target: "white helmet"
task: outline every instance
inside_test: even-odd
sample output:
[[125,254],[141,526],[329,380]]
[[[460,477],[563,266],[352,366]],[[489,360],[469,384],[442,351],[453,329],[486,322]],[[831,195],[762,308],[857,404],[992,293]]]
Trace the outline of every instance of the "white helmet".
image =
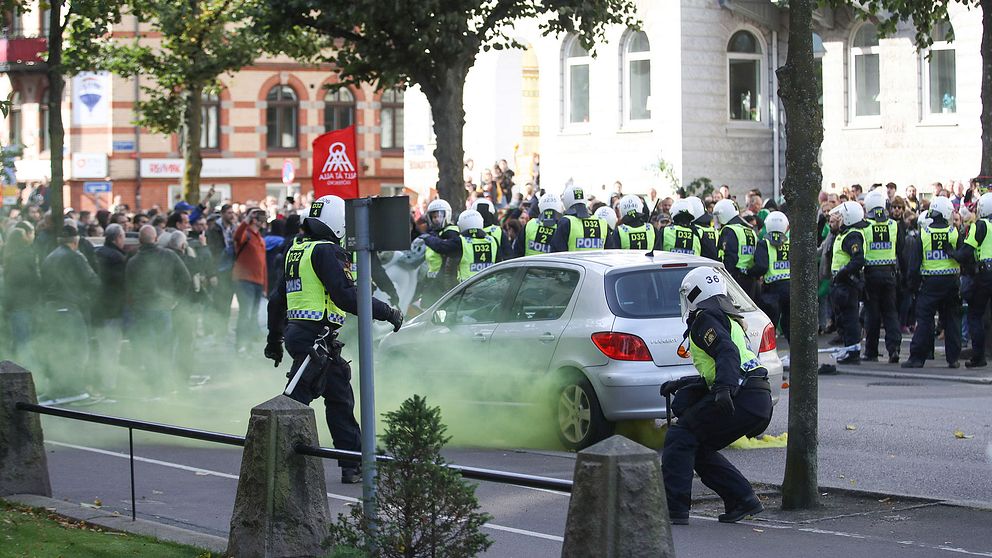
[[936,214],[941,215],[945,220],[950,221],[953,214],[953,204],[947,197],[936,197],[931,202],[930,206],[931,218]]
[[566,210],[577,204],[585,204],[585,196],[584,191],[581,187],[570,184],[565,189],[561,197],[562,198],[562,202]]
[[918,216],[917,220],[917,224],[920,229],[931,226],[933,220],[930,216],[928,211],[921,211]]
[[335,236],[339,239],[344,239],[346,227],[345,222],[345,203],[343,199],[339,197],[331,195],[325,195],[313,201],[306,216],[307,219],[315,219],[326,225]]
[[484,225],[483,216],[476,210],[471,209],[462,212],[458,218],[457,223],[459,230],[463,233],[473,229],[482,229]]
[[643,207],[642,199],[635,195],[626,195],[621,198],[618,206],[620,214],[623,216],[627,216],[632,214],[636,216],[641,214]]
[[674,202],[670,210],[670,214],[673,219],[681,213],[685,213],[689,215],[695,220],[692,210],[691,202],[687,199],[679,199]]
[[471,204],[471,209],[478,211],[480,205],[487,205],[490,213],[494,215],[496,214],[495,206],[492,201],[486,198],[478,198]]
[[679,290],[680,294],[680,301],[683,318],[687,319],[690,312],[698,309],[700,303],[713,297],[722,295],[726,297],[727,289],[725,279],[715,268],[707,266],[700,266],[689,271],[683,279]]
[[698,219],[705,214],[705,210],[704,205],[702,201],[699,197],[695,196],[691,196],[686,198],[690,205],[690,210],[692,214],[694,219]]
[[870,214],[874,210],[879,208],[884,209],[888,200],[887,195],[882,188],[877,188],[866,194],[864,201],[864,206],[865,212]]
[[725,225],[732,219],[739,216],[739,209],[737,205],[733,200],[727,199],[719,200],[714,207],[714,214],[721,225]]
[[764,222],[767,232],[770,233],[776,232],[785,234],[789,226],[789,222],[787,217],[783,212],[777,211],[772,211],[766,218]]
[[842,226],[850,226],[856,224],[864,219],[864,210],[859,203],[852,201],[846,201],[832,209],[830,212],[831,215],[841,215]]
[[560,214],[564,212],[564,207],[561,199],[559,196],[549,193],[547,193],[539,199],[538,206],[539,210],[542,214],[547,211],[552,210]]
[[615,210],[608,206],[603,206],[595,211],[594,216],[604,220],[607,222],[609,229],[615,229],[617,224],[617,216]]
[[977,203],[977,213],[980,218],[987,218],[992,216],[992,192],[982,194]]
[[428,225],[432,227],[436,225],[431,218],[431,214],[435,212],[440,212],[441,216],[441,223],[437,226],[442,227],[451,223],[452,211],[449,203],[442,199],[433,200],[428,206],[427,211]]

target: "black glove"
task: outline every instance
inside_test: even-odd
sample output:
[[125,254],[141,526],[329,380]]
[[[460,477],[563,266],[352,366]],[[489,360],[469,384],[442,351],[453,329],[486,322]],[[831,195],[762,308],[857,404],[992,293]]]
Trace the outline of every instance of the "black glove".
[[726,386],[721,386],[713,390],[715,404],[728,415],[732,415],[735,409],[732,397],[730,392],[730,388]]
[[284,354],[282,341],[268,341],[265,347],[264,352],[265,358],[270,359],[274,361],[274,367],[278,367],[280,364]]
[[387,319],[388,322],[393,325],[393,331],[396,332],[400,329],[404,319],[402,312],[398,308],[392,307],[390,315]]

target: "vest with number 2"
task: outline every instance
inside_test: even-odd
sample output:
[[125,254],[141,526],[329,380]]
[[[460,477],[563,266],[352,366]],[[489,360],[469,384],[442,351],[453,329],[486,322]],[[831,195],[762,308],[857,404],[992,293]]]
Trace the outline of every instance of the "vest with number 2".
[[[345,312],[335,305],[313,267],[312,257],[314,248],[321,244],[333,244],[327,241],[295,239],[285,258],[285,282],[287,305],[287,318],[291,320],[324,321],[341,326],[345,321]],[[346,275],[349,279],[353,278],[350,265],[342,264]]]
[[525,230],[525,242],[526,242],[524,255],[529,256],[541,254],[551,253],[551,239],[557,227],[557,222],[553,220],[544,220],[535,218],[528,221]]
[[608,227],[606,221],[593,216],[584,218],[580,218],[570,215],[566,217],[570,224],[568,244],[568,251],[578,251],[597,250],[605,248],[605,241]]
[[943,227],[925,227],[920,234],[923,250],[922,275],[926,276],[941,275],[955,275],[959,273],[960,267],[957,261],[951,258],[949,253],[955,249],[958,239],[958,230],[950,226]]
[[776,247],[766,239],[768,258],[768,269],[764,276],[764,282],[767,284],[790,279],[791,273],[789,257],[790,251],[790,242],[787,237],[783,242],[781,246]]
[[462,255],[458,269],[458,282],[465,281],[485,269],[494,265],[498,247],[496,240],[488,235],[483,238],[469,237],[461,235]]

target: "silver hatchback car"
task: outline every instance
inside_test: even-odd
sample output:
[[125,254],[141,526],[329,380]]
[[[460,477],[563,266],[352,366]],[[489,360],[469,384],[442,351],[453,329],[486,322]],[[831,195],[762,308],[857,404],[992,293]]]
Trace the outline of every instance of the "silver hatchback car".
[[[683,277],[692,268],[703,265],[716,267],[726,275],[723,265],[708,259],[675,253],[611,250],[593,252],[552,254],[520,258],[497,264],[451,290],[431,307],[380,342],[379,357],[423,361],[426,354],[434,365],[418,373],[418,381],[445,381],[472,367],[469,363],[489,363],[479,381],[498,381],[506,390],[483,390],[490,399],[526,399],[549,406],[548,419],[565,447],[578,450],[609,436],[616,421],[665,418],[665,402],[658,392],[662,382],[696,372],[689,359],[678,354],[686,327],[680,312],[679,289]],[[783,368],[776,351],[775,330],[769,320],[727,274],[729,295],[744,316],[748,338],[769,373],[775,401],[778,397]],[[477,400],[479,391],[465,397]]]

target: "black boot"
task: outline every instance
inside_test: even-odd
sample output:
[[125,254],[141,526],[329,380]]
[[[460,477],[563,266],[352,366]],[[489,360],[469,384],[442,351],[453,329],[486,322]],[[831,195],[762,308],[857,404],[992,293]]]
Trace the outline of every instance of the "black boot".
[[895,364],[899,363],[900,358],[898,353],[894,353],[889,355],[889,360],[887,361],[891,364]]
[[909,359],[901,364],[901,368],[924,368],[924,362],[919,360],[914,360],[912,356]]
[[845,356],[836,360],[838,365],[860,365],[861,359],[859,351],[853,350],[855,351],[848,351]]
[[748,516],[756,515],[764,511],[763,506],[757,498],[752,495],[751,499],[740,502],[727,512],[718,516],[718,521],[724,523],[735,523],[743,519]]
[[987,361],[983,358],[978,361],[973,358],[968,360],[965,364],[966,368],[981,368],[987,366]]

